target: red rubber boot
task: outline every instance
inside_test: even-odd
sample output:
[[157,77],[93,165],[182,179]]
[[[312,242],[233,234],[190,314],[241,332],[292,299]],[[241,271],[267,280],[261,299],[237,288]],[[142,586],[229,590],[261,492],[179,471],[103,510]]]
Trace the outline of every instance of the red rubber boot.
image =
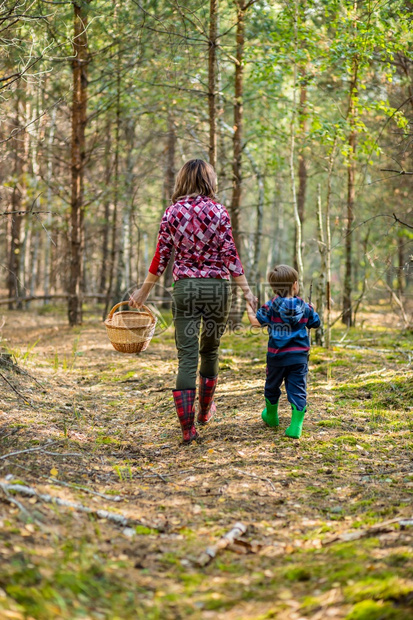
[[210,378],[199,375],[199,410],[197,420],[199,424],[206,425],[212,418],[216,411],[216,406],[213,399],[218,380],[218,376]]
[[194,404],[195,398],[195,389],[187,389],[185,390],[173,390],[173,394],[176,410],[183,434],[183,444],[189,444],[198,437],[194,424],[195,412]]

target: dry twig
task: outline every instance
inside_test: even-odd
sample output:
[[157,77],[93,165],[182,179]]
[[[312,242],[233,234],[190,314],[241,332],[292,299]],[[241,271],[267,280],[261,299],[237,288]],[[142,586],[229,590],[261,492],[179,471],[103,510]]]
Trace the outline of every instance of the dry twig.
[[273,491],[277,491],[272,481],[268,478],[259,476],[253,473],[247,472],[244,471],[236,468],[233,470],[239,473],[265,482],[269,484],[269,485]]
[[29,400],[25,398],[23,394],[21,394],[5,376],[1,373],[0,372],[0,376],[4,381],[23,401],[26,405],[34,406]]

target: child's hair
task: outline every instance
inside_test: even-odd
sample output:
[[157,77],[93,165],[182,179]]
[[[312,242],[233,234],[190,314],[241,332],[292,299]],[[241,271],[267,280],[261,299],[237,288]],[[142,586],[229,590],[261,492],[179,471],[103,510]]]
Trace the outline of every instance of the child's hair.
[[176,178],[174,189],[172,197],[172,202],[176,202],[179,198],[191,195],[199,195],[214,198],[217,184],[217,178],[213,167],[208,163],[200,159],[193,159],[186,162],[179,171]]
[[275,294],[284,297],[287,295],[291,295],[293,285],[298,279],[298,272],[293,268],[287,265],[276,265],[268,275],[268,281]]

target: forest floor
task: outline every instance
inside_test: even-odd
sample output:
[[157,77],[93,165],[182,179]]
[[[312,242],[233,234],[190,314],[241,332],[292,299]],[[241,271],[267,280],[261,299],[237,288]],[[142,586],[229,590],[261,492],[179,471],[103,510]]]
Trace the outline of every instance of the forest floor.
[[[0,388],[0,619],[160,619],[292,620],[340,618],[351,620],[407,620],[413,618],[413,438],[413,404],[412,335],[378,323],[392,324],[391,316],[366,315],[362,329],[334,330],[332,351],[314,347],[310,359],[308,414],[300,442],[284,437],[290,411],[284,394],[280,405],[281,423],[279,431],[265,427],[260,419],[265,371],[266,336],[245,331],[223,337],[216,417],[209,426],[200,429],[200,442],[183,447],[171,393],[177,368],[172,328],[154,339],[146,352],[134,357],[113,351],[101,322],[90,317],[81,328],[69,329],[64,314],[32,312],[6,312],[2,345],[35,380],[1,367]],[[97,516],[7,490],[10,484],[24,484],[44,493],[97,510],[104,509],[131,519],[126,527]],[[239,522],[248,528],[242,541],[220,552],[205,566],[200,565],[201,554]],[[12,391],[5,377],[27,401]]]

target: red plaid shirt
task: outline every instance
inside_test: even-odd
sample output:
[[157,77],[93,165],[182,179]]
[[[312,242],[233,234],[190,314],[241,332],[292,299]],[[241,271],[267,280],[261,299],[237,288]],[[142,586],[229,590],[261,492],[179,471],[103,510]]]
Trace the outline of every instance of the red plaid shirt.
[[170,259],[172,248],[176,250],[173,271],[173,277],[174,281],[184,278],[214,278],[227,279],[231,276],[238,276],[244,273],[233,239],[230,220],[227,210],[220,204],[206,197],[199,196],[184,198],[167,208],[161,221],[156,251],[149,269],[150,273],[159,276],[163,273]]

